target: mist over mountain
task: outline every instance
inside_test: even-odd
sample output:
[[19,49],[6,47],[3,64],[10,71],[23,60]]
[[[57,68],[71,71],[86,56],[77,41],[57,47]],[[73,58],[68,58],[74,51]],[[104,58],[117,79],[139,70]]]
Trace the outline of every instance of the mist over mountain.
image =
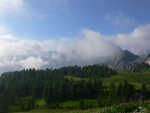
[[150,65],[150,54],[149,54],[146,59],[145,62]]
[[150,47],[149,42],[150,44],[149,35],[150,25],[144,25],[146,26],[141,26],[137,28],[132,32],[128,34],[119,34],[111,36],[103,35],[100,33],[92,30],[86,29],[82,29],[78,37],[72,38],[64,38],[48,40],[40,41],[19,39],[11,35],[0,35],[0,40],[1,44],[0,51],[0,73],[8,71],[23,70],[21,69],[28,68],[42,69],[49,68],[58,68],[63,66],[78,65],[80,66],[96,64],[102,64],[108,61],[109,66],[116,69],[123,70],[127,71],[132,69],[136,64],[140,62],[139,55],[142,59],[149,54]]

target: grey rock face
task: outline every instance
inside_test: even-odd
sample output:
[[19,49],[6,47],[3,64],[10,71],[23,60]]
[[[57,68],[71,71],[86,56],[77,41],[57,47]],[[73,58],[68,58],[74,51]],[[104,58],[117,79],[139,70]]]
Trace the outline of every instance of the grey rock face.
[[135,55],[131,52],[127,50],[124,50],[124,52],[121,48],[113,57],[108,66],[114,69],[121,71],[132,71],[135,67],[135,66],[141,62],[141,60],[140,56],[136,55]]

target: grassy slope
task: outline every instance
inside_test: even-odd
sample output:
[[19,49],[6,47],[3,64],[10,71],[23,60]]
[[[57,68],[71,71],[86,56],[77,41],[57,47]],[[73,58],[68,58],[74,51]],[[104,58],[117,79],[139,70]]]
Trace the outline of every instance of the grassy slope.
[[[126,72],[119,72],[118,75],[112,76],[108,78],[104,78],[102,79],[103,83],[103,85],[108,86],[109,86],[110,82],[114,82],[116,86],[117,85],[121,82],[122,82],[122,83],[126,80],[131,83],[135,85],[135,87],[139,89],[140,87],[141,89],[141,84],[145,83],[147,87],[147,89],[149,89],[150,91],[150,70],[145,71],[147,72],[142,73],[130,72],[132,73]],[[82,79],[80,78],[76,78],[72,76],[66,76],[66,77],[71,79],[71,77],[76,81],[78,81]],[[87,78],[84,80],[88,80]]]
[[[136,88],[141,88],[141,84],[144,83],[146,84],[148,90],[150,90],[150,70],[145,71],[147,72],[141,73],[133,73],[123,72],[119,72],[118,75],[113,76],[108,78],[104,78],[102,79],[103,81],[103,85],[108,86],[109,86],[109,85],[111,81],[115,83],[117,86],[121,81],[123,84],[124,80],[126,80],[131,83],[135,85]],[[27,113],[49,113],[47,112],[56,113],[66,113],[64,112],[73,113],[90,113],[97,112],[101,110],[100,108],[96,108],[88,110],[77,110],[61,109],[46,109],[44,100],[42,99],[37,99],[36,101],[36,105],[38,104],[39,107],[30,112],[24,112]],[[73,106],[77,108],[79,104],[79,101],[66,101],[68,102],[64,102],[59,105],[65,108],[67,108],[67,106]],[[98,100],[89,100],[87,101],[91,101],[92,105],[96,107],[97,101]],[[81,78],[77,78],[73,77],[75,81],[77,81],[81,80]],[[11,109],[19,109],[16,107],[12,106]],[[71,78],[71,76],[66,76],[69,78]],[[12,110],[10,111],[14,111],[16,110]],[[27,99],[23,98],[25,99],[24,101]],[[87,78],[86,80],[88,80]]]
[[131,83],[135,85],[135,87],[139,89],[140,87],[141,89],[141,84],[145,83],[147,87],[147,89],[149,89],[150,91],[150,70],[149,70],[144,73],[133,73],[123,72],[119,72],[118,75],[110,77],[111,78],[104,78],[103,80],[103,84],[107,86],[108,86],[111,81],[115,83],[117,86],[120,82],[124,82],[124,80],[126,80]]

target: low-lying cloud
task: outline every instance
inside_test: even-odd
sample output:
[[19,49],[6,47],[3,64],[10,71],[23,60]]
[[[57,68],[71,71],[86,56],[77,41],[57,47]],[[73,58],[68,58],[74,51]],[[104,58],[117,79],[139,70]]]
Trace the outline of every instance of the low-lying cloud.
[[33,68],[37,69],[46,68],[57,68],[62,66],[77,65],[85,65],[104,62],[111,58],[111,57],[117,50],[119,46],[123,49],[127,49],[131,51],[136,54],[142,54],[143,50],[144,52],[150,50],[150,26],[149,24],[144,26],[139,26],[139,27],[133,30],[133,32],[126,34],[119,34],[111,36],[102,35],[101,33],[93,31],[93,30],[86,29],[82,29],[80,34],[78,37],[70,38],[63,38],[47,40],[43,41],[27,40],[20,39],[11,35],[12,34],[0,34],[0,73],[2,73],[6,71],[10,71],[19,70],[26,68]]
[[150,31],[149,33],[150,29],[150,24],[148,24],[146,25],[140,26],[134,29],[133,32],[126,34],[117,34],[116,36],[112,36],[114,37],[113,41],[114,39],[114,43],[116,43],[116,45],[117,45],[123,48],[123,49],[127,49],[131,51],[136,54],[141,55],[146,54],[144,55],[148,54],[144,52],[150,52],[149,49],[150,51]]

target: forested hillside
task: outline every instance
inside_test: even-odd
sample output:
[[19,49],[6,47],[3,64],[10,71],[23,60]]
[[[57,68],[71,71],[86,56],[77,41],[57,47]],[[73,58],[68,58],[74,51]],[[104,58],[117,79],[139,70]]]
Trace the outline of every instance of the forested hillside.
[[[44,99],[47,104],[48,105],[52,103],[58,103],[69,99],[74,100],[72,99],[91,98],[97,98],[102,88],[102,82],[100,78],[104,77],[108,77],[114,75],[118,74],[117,73],[116,71],[111,69],[106,66],[96,65],[92,65],[94,66],[87,66],[80,68],[82,67],[75,66],[63,67],[59,69],[52,69],[40,70],[30,69],[19,71],[11,72],[7,72],[1,75],[0,80],[0,98],[1,102],[0,105],[3,110],[4,111],[8,109],[8,105],[13,104],[14,104],[16,100],[22,97],[28,96],[32,96],[33,98],[28,101],[35,99],[36,98],[44,98]],[[68,74],[74,77],[87,78],[89,79],[85,80],[83,79],[80,81],[74,81],[72,77],[71,79],[67,78]],[[21,108],[24,110],[30,110],[30,105],[25,107],[27,108]],[[91,78],[98,78],[93,80]]]
[[[116,71],[111,69],[106,66],[96,65],[89,66],[81,67],[75,66],[63,67],[59,69],[50,69],[42,70],[28,69],[20,71],[11,72],[7,72],[1,75],[0,80],[0,112],[5,112],[10,111],[11,107],[17,107],[17,110],[13,111],[29,111],[35,108],[39,108],[40,104],[36,100],[43,100],[45,104],[44,106],[48,109],[89,109],[95,107],[107,107],[115,104],[124,103],[132,101],[145,100],[149,98],[149,92],[147,89],[146,84],[141,84],[141,88],[137,90],[134,84],[130,83],[126,80],[125,80],[117,85],[115,85],[113,80],[109,82],[109,86],[103,85],[103,80],[105,77],[105,80],[111,78],[115,75],[119,76]],[[65,108],[61,103],[69,101],[79,101],[78,107],[75,107],[68,105]],[[85,105],[85,100],[97,101],[96,104],[89,101]]]

